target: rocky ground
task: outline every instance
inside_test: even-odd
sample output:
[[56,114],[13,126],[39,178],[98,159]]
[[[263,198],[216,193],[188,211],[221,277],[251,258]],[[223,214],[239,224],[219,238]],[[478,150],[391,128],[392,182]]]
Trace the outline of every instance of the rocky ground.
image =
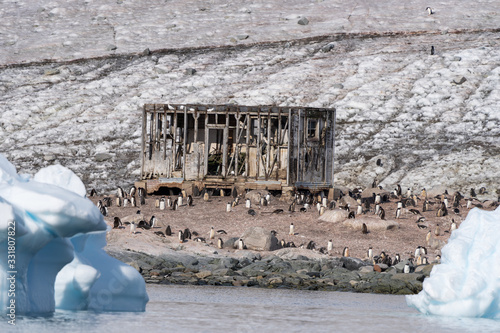
[[[193,206],[181,205],[178,210],[155,208],[155,201],[161,196],[147,196],[145,205],[119,207],[115,206],[116,198],[112,195],[112,204],[105,219],[112,228],[115,215],[124,223],[132,220],[139,210],[143,219],[147,221],[154,215],[158,222],[158,226],[149,230],[138,228],[136,233],[132,234],[128,225],[109,230],[107,252],[140,270],[148,283],[157,283],[253,285],[264,287],[280,287],[362,291],[367,292],[408,293],[418,292],[425,274],[429,274],[430,266],[416,267],[416,273],[405,276],[401,274],[405,261],[413,256],[417,246],[425,246],[428,252],[427,257],[430,263],[435,262],[437,255],[450,236],[449,228],[453,219],[458,225],[467,216],[466,199],[462,200],[457,214],[450,207],[448,216],[436,217],[438,200],[434,198],[430,199],[434,204],[429,211],[422,212],[422,203],[404,208],[401,218],[395,219],[396,199],[391,199],[381,205],[386,210],[386,221],[395,222],[398,226],[387,230],[379,226],[382,221],[371,211],[356,216],[355,220],[343,218],[338,222],[322,221],[316,209],[310,209],[306,212],[299,212],[299,205],[294,213],[288,212],[289,202],[273,196],[268,206],[252,205],[257,214],[253,216],[249,215],[243,200],[229,212],[225,212],[227,203],[233,201],[232,197],[213,196],[206,202],[201,196],[193,199]],[[228,245],[231,238],[242,236],[245,231],[254,227],[262,227],[268,231],[275,230],[278,241],[293,242],[298,248],[285,248],[272,251],[237,250]],[[373,247],[374,255],[378,255],[383,251],[393,259],[398,252],[403,262],[391,269],[381,264],[376,270],[387,270],[381,274],[374,272],[373,262],[367,259],[367,249]],[[180,243],[176,233],[187,228],[206,240],[198,243],[193,238]],[[364,220],[369,226],[368,233],[364,234],[351,223]],[[472,202],[488,210],[496,207],[496,203],[490,201],[482,202],[476,199]],[[329,239],[333,241],[333,250],[328,253],[320,253],[320,247],[326,248]],[[216,231],[224,230],[227,234],[216,234],[215,239],[209,239],[209,233],[212,226]],[[154,233],[160,231],[164,234],[168,225],[174,234],[168,238]],[[337,207],[352,202],[353,198],[345,198],[337,203]],[[344,247],[349,247],[350,258],[341,257]],[[216,246],[219,236],[226,245],[221,249]],[[309,250],[305,248],[310,241],[315,242],[315,250]],[[416,222],[423,215],[426,220],[420,224],[426,228],[419,228]],[[295,235],[289,235],[290,222],[295,225]],[[431,242],[425,240],[429,230],[432,234]],[[90,197],[95,202],[102,200],[102,196]],[[413,214],[408,209],[417,209],[422,214]],[[439,236],[433,235],[438,224],[440,229]],[[283,209],[283,214],[272,213],[278,209]],[[364,197],[373,190],[369,189],[364,192]]]

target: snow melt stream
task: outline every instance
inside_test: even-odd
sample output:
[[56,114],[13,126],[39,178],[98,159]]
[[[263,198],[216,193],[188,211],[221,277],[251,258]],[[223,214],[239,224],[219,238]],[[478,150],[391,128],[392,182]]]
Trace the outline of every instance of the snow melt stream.
[[106,245],[106,232],[107,226],[99,210],[85,195],[85,187],[79,178],[70,170],[59,165],[50,166],[40,170],[33,178],[26,175],[18,175],[15,168],[4,156],[0,155],[0,245],[2,249],[0,260],[0,307],[12,315],[50,313],[56,309],[75,310],[120,311],[144,311],[148,299],[143,278],[135,269],[107,255],[102,248]]

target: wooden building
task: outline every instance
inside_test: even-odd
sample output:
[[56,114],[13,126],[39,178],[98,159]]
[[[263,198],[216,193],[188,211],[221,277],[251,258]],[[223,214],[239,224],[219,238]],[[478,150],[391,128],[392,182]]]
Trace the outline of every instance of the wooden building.
[[196,186],[202,188],[239,189],[259,189],[278,190],[307,189],[312,192],[329,191],[333,188],[334,164],[335,110],[323,108],[262,106],[174,104],[145,104],[143,110],[141,161],[141,182],[137,185],[144,186],[149,194],[164,188],[185,189],[188,193]]

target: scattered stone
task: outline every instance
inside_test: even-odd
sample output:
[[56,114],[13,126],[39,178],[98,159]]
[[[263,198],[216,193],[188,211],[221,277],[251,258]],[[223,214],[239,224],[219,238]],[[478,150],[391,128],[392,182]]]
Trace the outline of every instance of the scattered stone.
[[239,40],[244,40],[249,38],[249,35],[247,34],[241,34],[239,35],[238,35],[235,37]]
[[319,220],[323,220],[321,221],[336,223],[345,221],[348,217],[348,213],[349,214],[346,210],[342,209],[337,209],[333,210],[327,210],[324,214],[319,217]]
[[44,75],[48,76],[60,74],[60,69],[58,68],[54,68],[56,69],[49,69],[45,70]]
[[117,46],[112,44],[111,44],[107,46],[106,49],[108,51],[113,51],[117,49]]
[[112,155],[105,153],[99,153],[95,155],[95,160],[98,162],[102,162],[108,160],[112,158]]
[[359,270],[360,274],[364,274],[373,272],[375,268],[374,266],[368,265],[366,266],[362,266]]
[[332,42],[330,43],[329,43],[321,48],[321,51],[326,53],[327,52],[331,51],[334,47],[336,45]]
[[57,157],[53,154],[45,154],[44,156],[44,160],[50,162],[54,161],[56,158]]
[[460,61],[463,59],[459,56],[454,56],[456,57],[453,57],[452,61]]
[[309,21],[306,17],[303,17],[299,19],[298,24],[301,25],[308,25]]
[[197,72],[196,69],[192,68],[188,68],[185,70],[185,74],[188,75],[193,75]]
[[343,84],[337,83],[338,84],[334,84],[333,87],[335,89],[344,89],[344,88]]
[[463,77],[456,77],[453,81],[453,83],[458,84],[456,85],[460,85],[467,81],[467,79],[466,78],[462,76]]

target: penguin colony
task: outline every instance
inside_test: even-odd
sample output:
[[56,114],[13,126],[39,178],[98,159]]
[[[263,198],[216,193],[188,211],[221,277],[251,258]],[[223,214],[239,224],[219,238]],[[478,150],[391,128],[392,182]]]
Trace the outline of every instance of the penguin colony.
[[[269,229],[273,229],[273,216],[281,213],[290,220],[287,228],[272,230],[273,236],[277,237],[281,247],[296,247],[336,256],[349,256],[354,255],[375,264],[384,264],[391,266],[403,261],[408,265],[407,271],[412,272],[416,266],[439,261],[440,255],[439,249],[449,234],[458,228],[468,209],[475,207],[484,208],[496,208],[499,204],[500,200],[483,202],[478,199],[475,188],[464,195],[458,192],[452,193],[445,192],[430,197],[425,188],[417,190],[410,188],[403,190],[399,184],[391,191],[384,190],[374,182],[372,186],[375,189],[371,197],[361,196],[362,190],[358,188],[341,193],[336,200],[329,200],[323,193],[297,192],[293,193],[288,202],[280,201],[268,192],[252,200],[245,198],[245,193],[238,194],[234,188],[228,196],[220,197],[225,194],[221,189],[194,191],[199,195],[194,197],[184,191],[175,196],[155,196],[149,200],[144,189],[133,186],[127,192],[118,186],[115,196],[98,197],[96,191],[91,189],[90,194],[103,216],[110,219],[113,229],[129,231],[131,237],[138,237],[147,232],[159,237],[176,237],[172,229],[178,230],[177,237],[179,243],[194,242],[204,243],[217,249],[246,249],[245,240],[240,238],[242,231],[229,235],[226,231],[213,226],[206,230],[192,231],[176,222],[180,215],[172,214],[187,214],[198,205],[226,203],[220,214],[226,216],[248,214],[249,218],[269,220]],[[356,238],[369,238],[375,246],[366,247],[365,253],[352,253],[348,244],[340,244],[333,235],[326,242],[313,239],[306,239],[302,236],[300,218],[301,214],[323,215],[327,210],[343,209],[348,211],[348,218],[353,219],[363,216],[395,220],[406,228],[415,228],[421,231],[420,245],[415,249],[402,248],[399,252],[390,254],[385,250],[383,239],[377,238],[376,232],[370,231],[370,225],[363,222],[361,231],[351,231],[356,234]],[[136,211],[137,219],[130,219],[130,214],[123,214],[119,216],[109,216],[109,208],[114,207]],[[141,214],[138,208],[149,205],[154,208],[154,213],[147,217]],[[480,196],[488,192],[484,187],[478,190]]]

